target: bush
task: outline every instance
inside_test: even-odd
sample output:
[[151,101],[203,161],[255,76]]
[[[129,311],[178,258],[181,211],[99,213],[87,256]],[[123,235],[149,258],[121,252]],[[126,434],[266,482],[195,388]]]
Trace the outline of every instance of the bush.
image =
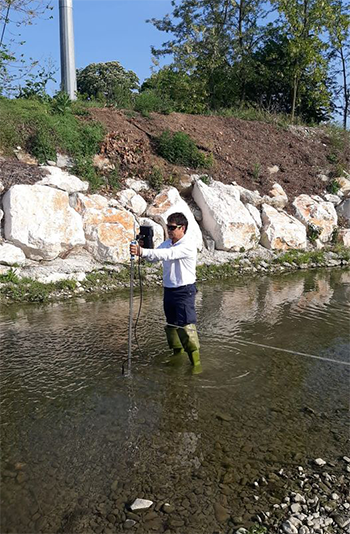
[[148,179],[149,184],[154,190],[159,192],[161,189],[164,183],[164,178],[161,169],[157,167],[154,167]]
[[210,168],[213,163],[213,158],[211,154],[207,156],[204,153],[200,152],[195,143],[190,136],[182,132],[176,132],[172,135],[169,131],[165,131],[157,140],[157,148],[158,154],[171,163],[185,165],[194,168],[202,167],[205,168]]
[[157,112],[165,114],[169,114],[173,111],[173,107],[171,101],[167,98],[163,98],[157,94],[154,90],[147,90],[137,95],[135,100],[134,109],[139,112],[144,116],[148,116],[150,112]]

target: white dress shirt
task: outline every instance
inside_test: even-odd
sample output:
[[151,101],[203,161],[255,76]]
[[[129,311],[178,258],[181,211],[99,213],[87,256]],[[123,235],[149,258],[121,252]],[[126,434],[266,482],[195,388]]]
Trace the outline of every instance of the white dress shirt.
[[195,240],[186,234],[180,240],[173,244],[171,239],[167,239],[156,249],[142,249],[142,257],[152,262],[159,261],[163,261],[163,286],[169,288],[173,288],[195,283],[196,279],[196,263],[197,249]]

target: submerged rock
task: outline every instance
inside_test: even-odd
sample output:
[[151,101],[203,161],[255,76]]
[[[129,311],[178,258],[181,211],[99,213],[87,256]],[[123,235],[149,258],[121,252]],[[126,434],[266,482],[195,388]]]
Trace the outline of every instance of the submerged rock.
[[137,498],[130,507],[131,510],[134,511],[140,511],[145,510],[149,508],[153,505],[153,502],[150,500]]

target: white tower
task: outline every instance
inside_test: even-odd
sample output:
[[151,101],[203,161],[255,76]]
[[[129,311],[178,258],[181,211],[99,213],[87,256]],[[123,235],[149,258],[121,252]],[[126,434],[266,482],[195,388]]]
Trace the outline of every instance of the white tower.
[[61,90],[65,91],[69,96],[71,100],[75,100],[77,88],[76,77],[74,42],[73,15],[73,0],[59,0],[60,37],[61,74]]

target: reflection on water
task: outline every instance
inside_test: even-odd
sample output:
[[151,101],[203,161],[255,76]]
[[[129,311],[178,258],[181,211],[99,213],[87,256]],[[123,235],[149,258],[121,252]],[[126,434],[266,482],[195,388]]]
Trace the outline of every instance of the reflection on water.
[[[346,453],[349,368],[238,342],[238,337],[250,341],[349,362],[350,275],[347,271],[296,273],[283,276],[233,281],[200,287],[197,302],[204,372],[192,377],[187,360],[179,366],[169,364],[163,329],[162,295],[160,291],[146,291],[137,333],[142,354],[134,346],[132,378],[122,378],[121,368],[127,349],[128,295],[40,306],[33,305],[4,307],[0,316],[1,367],[2,493],[2,532],[99,532],[112,527],[121,533],[126,519],[125,504],[138,496],[176,504],[179,530],[182,521],[189,533],[206,533],[217,528],[213,506],[218,500],[234,513],[252,513],[246,503],[246,484],[267,471],[294,461],[322,456],[332,458]],[[152,519],[159,533],[166,529],[169,520],[161,516]],[[148,530],[144,524],[136,524],[137,532]]]

